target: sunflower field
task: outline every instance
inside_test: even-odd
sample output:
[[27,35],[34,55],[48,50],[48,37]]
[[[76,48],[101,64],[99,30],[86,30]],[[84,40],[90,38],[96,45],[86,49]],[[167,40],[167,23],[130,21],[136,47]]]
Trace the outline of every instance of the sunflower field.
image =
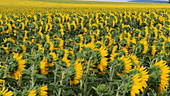
[[[59,4],[52,7],[44,7],[42,4],[40,7],[36,7],[30,4],[23,6],[13,4],[8,2],[4,3],[5,1],[1,1],[0,16],[0,96],[166,96],[170,95],[170,85],[169,87],[170,78],[170,8],[156,8],[156,5],[149,8],[120,8],[116,4],[112,9],[111,5],[100,7],[97,5],[91,7],[80,4],[62,7],[60,7],[65,5]],[[15,2],[19,2],[17,0],[12,1]],[[11,7],[7,4],[11,4]],[[24,2],[23,0],[20,4]]]

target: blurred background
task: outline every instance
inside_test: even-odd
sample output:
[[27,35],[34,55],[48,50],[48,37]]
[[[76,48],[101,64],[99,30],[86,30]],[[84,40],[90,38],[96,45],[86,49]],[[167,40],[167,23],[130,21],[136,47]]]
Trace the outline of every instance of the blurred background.
[[85,1],[109,1],[122,2],[145,2],[158,3],[168,3],[170,1],[168,0],[82,0]]

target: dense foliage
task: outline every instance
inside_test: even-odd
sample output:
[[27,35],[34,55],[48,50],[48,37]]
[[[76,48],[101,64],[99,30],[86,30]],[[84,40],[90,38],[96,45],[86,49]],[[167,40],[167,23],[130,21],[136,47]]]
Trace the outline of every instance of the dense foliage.
[[170,86],[169,88],[170,58],[170,13],[169,9],[126,9],[98,8],[57,8],[55,9],[38,9],[40,12],[34,10],[33,12],[27,11],[23,12],[10,9],[10,11],[2,12],[0,15],[0,95],[7,96],[56,96],[125,96],[135,96],[138,94],[143,96],[148,95],[169,95]]

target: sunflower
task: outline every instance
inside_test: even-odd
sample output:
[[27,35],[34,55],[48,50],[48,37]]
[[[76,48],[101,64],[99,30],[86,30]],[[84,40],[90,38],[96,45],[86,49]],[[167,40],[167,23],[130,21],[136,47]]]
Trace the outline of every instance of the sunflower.
[[126,57],[129,53],[127,49],[127,48],[124,47],[120,50],[123,50],[125,54]]
[[58,37],[58,35],[54,35],[53,38],[53,39],[57,39]]
[[[81,48],[82,47],[87,47],[91,49],[92,50],[96,49],[95,48],[95,43],[91,43],[93,42],[86,44],[82,44]],[[80,45],[81,45],[81,44],[80,43]]]
[[103,42],[101,41],[97,41],[96,44],[100,44],[101,48],[103,46],[105,46]]
[[107,36],[105,37],[109,39],[109,44],[108,42],[107,47],[110,47],[113,43],[113,38],[112,40],[111,36]]
[[0,79],[0,87],[4,85],[1,84],[5,81]]
[[36,96],[36,90],[30,90],[28,96]]
[[12,53],[14,54],[13,58],[17,60],[18,64],[18,67],[17,71],[16,71],[11,75],[15,78],[13,79],[17,79],[16,80],[20,79],[21,75],[22,76],[21,72],[26,69],[23,67],[25,67],[24,63],[25,65],[25,60],[22,59],[23,55],[19,55],[18,53]]
[[130,38],[124,38],[127,42],[125,47],[127,48],[131,45],[130,42],[131,41]]
[[60,38],[56,38],[60,41],[59,45],[60,49],[63,49],[64,44],[64,40]]
[[77,59],[74,65],[74,68],[76,72],[75,76],[73,81],[70,81],[70,85],[77,84],[78,84],[80,79],[82,78],[83,72],[82,64],[78,62],[80,61],[78,60]]
[[142,90],[143,90],[142,87],[141,82],[140,84],[141,80],[140,75],[138,73],[131,78],[133,81],[133,83],[130,94],[132,95],[130,96],[137,96],[134,94],[139,94],[141,89]]
[[47,23],[45,26],[45,31],[46,33],[49,27]]
[[145,28],[145,36],[146,38],[149,34],[149,27],[147,25]]
[[17,34],[17,31],[16,30],[12,31],[14,32],[14,36],[18,35]]
[[129,55],[129,59],[130,57],[132,62],[133,61],[136,65],[139,65],[139,61],[136,55]]
[[124,72],[129,73],[132,69],[132,64],[130,59],[124,56],[123,56],[120,58],[118,59],[121,60],[124,62]]
[[50,42],[50,35],[46,35],[46,42]]
[[69,21],[67,24],[68,29],[71,30],[70,23]]
[[40,26],[39,29],[38,33],[41,37],[42,39],[44,35],[42,32],[42,26]]
[[26,42],[27,38],[28,38],[27,33],[28,35],[28,31],[24,31],[24,35],[23,42]]
[[52,52],[51,52],[48,54],[52,56],[52,60],[54,60],[48,65],[51,66],[52,66],[56,63],[54,61],[58,60],[57,59],[56,53]]
[[97,68],[98,66],[98,70],[99,69],[102,71],[106,70],[107,64],[108,66],[108,60],[107,62],[108,58],[106,56],[108,55],[108,51],[106,47],[105,46],[101,46],[100,49],[95,49],[100,52],[101,59],[100,60],[100,64],[98,64]]
[[7,33],[13,32],[12,31],[12,27],[10,23],[7,24],[8,28]]
[[84,24],[83,23],[79,24],[81,25],[81,29],[85,28],[84,27]]
[[95,40],[95,37],[94,36],[90,36],[91,38],[91,39],[90,43],[94,44]]
[[41,44],[37,44],[38,48],[38,50],[43,50],[44,49],[42,45]]
[[51,55],[53,59],[53,61],[57,60],[57,58],[56,53],[52,52],[50,52],[49,55]]
[[[8,91],[9,90],[4,88],[0,92],[0,95],[2,95],[2,96],[12,96],[13,95],[13,92],[12,91]],[[8,91],[8,92],[7,91]]]
[[152,50],[151,54],[154,56],[157,50],[156,51],[156,46],[152,46]]
[[110,57],[111,61],[113,61],[116,55],[120,54],[118,53],[116,53],[118,46],[114,46],[112,50],[112,54],[111,52]]
[[62,27],[60,30],[62,36],[64,36],[64,29]]
[[15,40],[11,38],[6,38],[8,39],[4,39],[4,42],[10,41],[15,44],[17,42]]
[[158,35],[158,31],[159,31],[155,26],[154,29],[154,35],[155,33],[154,39],[157,39]]
[[112,52],[113,54],[117,51],[118,47],[117,45],[113,47]]
[[22,21],[21,26],[22,24],[21,30],[24,30],[25,29],[25,25]]
[[64,55],[62,59],[66,64],[68,66],[70,66],[70,60],[66,59],[68,58],[68,50],[66,48],[64,51]]
[[52,25],[53,24],[49,23],[48,22],[49,28],[47,31],[50,32],[48,31],[52,30]]
[[132,43],[136,44],[136,40],[137,39],[133,38],[131,40]]
[[100,61],[100,65],[99,63],[98,68],[99,69],[102,71],[106,70],[108,68],[106,68],[108,64],[107,60],[109,59],[105,57],[102,57]]
[[146,38],[144,40],[143,38],[140,42],[142,45],[143,43],[144,48],[142,53],[147,53],[148,49],[149,46]]
[[46,91],[48,90],[48,86],[46,85],[41,87],[40,88],[40,96],[48,96],[48,93]]
[[2,65],[2,62],[0,62],[0,68],[4,68],[5,70],[6,67]]
[[48,74],[48,70],[47,72],[48,69],[47,66],[48,68],[48,63],[46,58],[44,57],[42,61],[41,60],[40,65],[41,73],[44,75]]
[[24,45],[20,44],[20,46],[21,46],[23,51],[22,52],[20,55],[24,55],[24,54],[26,51],[26,47]]
[[52,51],[54,49],[54,45],[53,42],[49,41],[51,42],[48,42],[50,46],[49,50]]
[[5,51],[7,54],[9,51],[8,47],[5,47],[4,45],[1,46]]
[[[143,88],[146,88],[148,86],[146,82],[147,82],[149,77],[148,73],[146,69],[146,67],[142,66],[141,67],[137,66],[136,65],[135,69],[138,70],[141,78],[141,81],[140,82]],[[141,91],[143,91],[142,89]]]
[[168,62],[161,60],[163,61],[156,62],[154,65],[159,67],[161,70],[161,74],[160,78],[161,78],[159,86],[158,90],[159,88],[159,93],[162,94],[165,92],[168,86],[169,82],[169,76],[170,69],[167,64],[166,66],[166,63]]

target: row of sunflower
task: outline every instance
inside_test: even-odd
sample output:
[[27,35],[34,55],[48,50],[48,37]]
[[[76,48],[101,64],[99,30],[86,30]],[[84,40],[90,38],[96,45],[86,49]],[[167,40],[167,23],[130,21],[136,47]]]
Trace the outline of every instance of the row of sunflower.
[[0,14],[0,89],[0,93],[5,96],[51,96],[55,95],[62,96],[70,96],[74,95],[87,96],[91,95],[107,96],[124,95],[122,96],[150,95],[159,94],[166,95],[170,94],[168,91],[169,89],[169,76],[170,70],[169,66],[170,62],[170,26],[170,12],[166,9],[160,9],[152,11],[145,9],[138,11],[125,10],[119,11],[116,9],[107,11],[103,10],[93,11],[97,9],[94,9],[90,12],[82,8],[82,11],[75,12],[74,9],[70,12],[67,8],[64,12],[60,12],[58,8],[55,12],[48,13],[42,12],[38,12],[30,15],[24,14],[20,14],[18,15],[6,13]]

